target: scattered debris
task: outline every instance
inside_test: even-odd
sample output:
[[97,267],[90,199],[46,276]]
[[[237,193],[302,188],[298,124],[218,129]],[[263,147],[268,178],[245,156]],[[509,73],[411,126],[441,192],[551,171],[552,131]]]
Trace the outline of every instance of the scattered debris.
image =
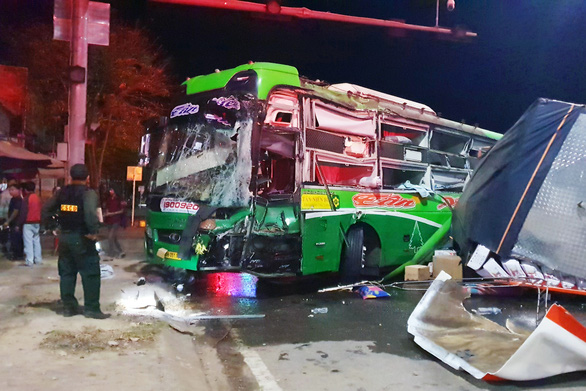
[[363,299],[374,299],[379,298],[390,297],[390,296],[387,292],[376,286],[370,286],[365,286],[357,287],[357,288],[353,290],[358,293],[362,296]]
[[405,281],[421,281],[430,279],[430,267],[423,265],[410,265],[405,267],[405,275],[404,277]]
[[181,322],[170,320],[168,321],[169,327],[170,327],[176,331],[180,332],[179,333],[188,335],[195,336],[194,332],[189,326],[186,322]]
[[511,285],[541,289],[545,289],[555,292],[586,296],[586,279],[568,275],[551,269],[536,262],[524,261],[520,261],[514,258],[509,258],[506,260],[498,260],[501,258],[497,254],[492,252],[484,246],[478,245],[466,265],[477,272],[480,276],[488,278],[498,278],[506,280]]
[[481,316],[469,313],[462,304],[463,300],[469,296],[469,290],[452,280],[448,273],[440,273],[412,313],[408,321],[408,332],[414,336],[414,341],[424,349],[455,369],[467,371],[476,378],[491,381],[508,380],[525,381],[539,379],[575,371],[586,370],[586,328],[559,305],[553,305],[537,328],[531,334],[521,328],[505,328]]
[[241,319],[258,319],[266,317],[264,314],[245,314],[243,315],[194,315],[188,317],[190,325],[202,320],[218,320]]
[[449,274],[452,278],[457,279],[462,279],[463,275],[462,265],[461,258],[456,255],[454,251],[442,250],[436,250],[433,257],[432,268],[433,278],[435,278],[443,271]]
[[366,281],[362,281],[362,282],[345,285],[340,285],[335,287],[325,288],[318,290],[318,293],[322,293],[336,291],[347,291],[352,292],[355,287],[359,286],[372,285],[373,283],[374,282]]
[[123,295],[117,303],[117,309],[125,315],[140,316],[147,316],[167,322],[174,330],[187,334],[194,334],[189,330],[189,326],[204,320],[229,319],[245,319],[264,318],[265,314],[223,315],[210,315],[203,313],[193,313],[188,307],[185,297],[178,297],[173,293],[169,292],[155,284],[151,284],[134,287],[126,290],[122,290]]
[[80,331],[72,331],[54,330],[46,333],[44,338],[40,345],[42,348],[54,350],[61,356],[66,356],[70,353],[92,353],[97,351],[101,351],[115,347],[126,347],[120,344],[124,342],[130,342],[138,344],[152,342],[161,330],[160,324],[150,323],[139,323],[126,330],[105,330],[92,327],[85,327]]
[[471,311],[479,315],[494,315],[499,314],[503,311],[499,308],[495,307],[480,307],[476,309],[472,309]]
[[101,264],[100,267],[100,271],[101,279],[109,279],[113,277],[114,276],[114,272],[112,266],[108,265]]

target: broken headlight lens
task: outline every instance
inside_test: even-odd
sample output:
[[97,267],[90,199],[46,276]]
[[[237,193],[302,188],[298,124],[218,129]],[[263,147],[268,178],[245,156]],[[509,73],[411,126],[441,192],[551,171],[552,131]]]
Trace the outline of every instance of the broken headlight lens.
[[216,220],[214,219],[207,219],[203,221],[202,221],[199,227],[199,229],[204,231],[208,231],[212,230],[216,228]]

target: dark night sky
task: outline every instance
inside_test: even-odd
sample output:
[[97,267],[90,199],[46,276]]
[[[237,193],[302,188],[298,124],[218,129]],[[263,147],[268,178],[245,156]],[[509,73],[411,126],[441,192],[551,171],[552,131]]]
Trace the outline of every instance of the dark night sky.
[[[427,104],[448,119],[461,120],[500,132],[507,131],[535,99],[543,97],[586,104],[586,51],[583,47],[586,36],[586,0],[547,1],[543,0],[456,0],[456,11],[448,13],[442,0],[440,25],[448,27],[463,25],[480,36],[466,43],[438,39],[430,34],[415,33],[399,36],[381,28],[316,21],[286,21],[255,17],[243,13],[173,5],[149,3],[144,0],[111,0],[116,17],[138,23],[149,30],[171,58],[174,70],[181,79],[239,65],[250,60],[277,62],[296,66],[302,75],[331,82],[350,82]],[[435,22],[435,0],[285,0],[282,5],[295,6],[361,16],[404,20],[409,23],[432,26]],[[0,0],[0,23],[19,21],[31,15],[51,19],[52,0]]]

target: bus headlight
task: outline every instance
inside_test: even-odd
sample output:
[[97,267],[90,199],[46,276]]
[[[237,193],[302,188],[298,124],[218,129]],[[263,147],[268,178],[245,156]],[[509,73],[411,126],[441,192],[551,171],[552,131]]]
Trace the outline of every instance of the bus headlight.
[[145,232],[147,237],[151,239],[152,239],[153,235],[152,234],[152,228],[149,226],[147,226]]
[[203,221],[202,221],[199,227],[199,229],[204,231],[208,231],[212,230],[216,228],[216,223],[215,219],[207,219]]

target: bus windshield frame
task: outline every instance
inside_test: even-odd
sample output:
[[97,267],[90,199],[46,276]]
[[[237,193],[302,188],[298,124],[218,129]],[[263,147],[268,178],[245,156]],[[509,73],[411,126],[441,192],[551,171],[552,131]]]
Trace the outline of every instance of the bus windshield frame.
[[210,94],[200,94],[196,97],[175,107],[172,111],[168,124],[156,138],[149,134],[148,149],[154,153],[144,153],[152,170],[151,193],[204,203],[219,207],[244,207],[250,203],[250,184],[252,167],[250,145],[256,99],[248,95],[236,95],[218,91]]

